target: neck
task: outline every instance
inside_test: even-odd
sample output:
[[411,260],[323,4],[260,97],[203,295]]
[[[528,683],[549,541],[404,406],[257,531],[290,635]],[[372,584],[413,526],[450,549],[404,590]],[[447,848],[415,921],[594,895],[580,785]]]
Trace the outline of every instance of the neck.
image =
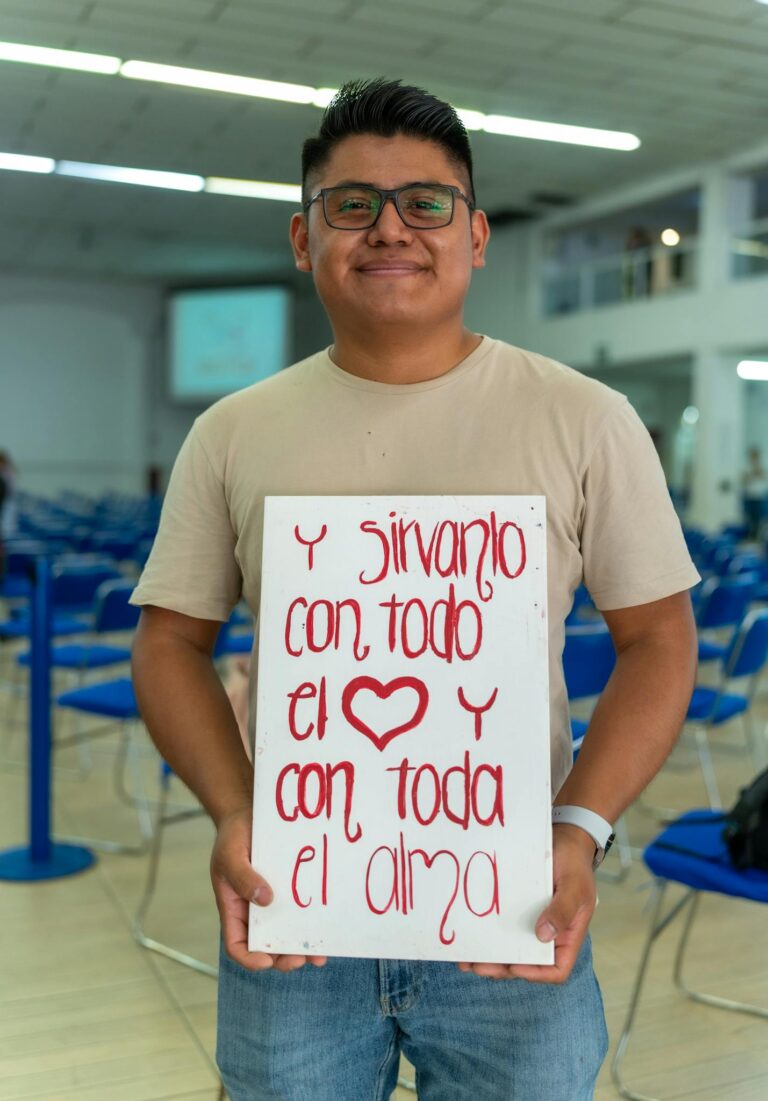
[[334,329],[334,344],[330,352],[332,361],[339,367],[351,374],[373,381],[398,384],[407,384],[432,380],[448,372],[478,347],[482,337],[465,328],[460,318],[457,324],[424,333],[414,330],[393,332],[384,328],[362,332]]

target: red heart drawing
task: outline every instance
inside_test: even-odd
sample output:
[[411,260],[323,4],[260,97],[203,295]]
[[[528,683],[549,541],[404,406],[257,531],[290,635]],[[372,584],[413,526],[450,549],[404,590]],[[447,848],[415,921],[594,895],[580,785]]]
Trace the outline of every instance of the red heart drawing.
[[[424,682],[417,678],[407,676],[396,678],[385,684],[369,676],[360,676],[350,681],[343,691],[341,702],[342,713],[349,724],[372,741],[381,752],[391,740],[419,725],[426,711],[428,703],[428,690]],[[379,735],[354,713],[352,705],[355,695],[362,690],[370,690],[380,699],[385,699],[402,689],[410,689],[416,691],[418,698],[416,708],[411,718],[404,723]]]

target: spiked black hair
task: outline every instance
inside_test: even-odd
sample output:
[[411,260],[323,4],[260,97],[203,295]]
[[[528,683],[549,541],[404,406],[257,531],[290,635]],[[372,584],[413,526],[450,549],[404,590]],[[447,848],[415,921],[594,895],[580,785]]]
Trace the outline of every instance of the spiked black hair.
[[307,181],[326,165],[336,145],[350,135],[371,134],[387,137],[403,135],[433,142],[441,147],[454,165],[467,177],[468,197],[474,202],[474,191],[472,153],[466,130],[453,107],[418,87],[403,85],[401,80],[370,79],[346,82],[325,110],[317,136],[305,140],[302,151],[302,185],[307,199]]

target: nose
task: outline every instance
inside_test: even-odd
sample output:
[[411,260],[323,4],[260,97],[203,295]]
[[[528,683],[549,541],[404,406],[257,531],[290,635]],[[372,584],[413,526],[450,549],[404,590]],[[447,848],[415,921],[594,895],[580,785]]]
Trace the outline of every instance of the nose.
[[407,243],[413,239],[413,232],[403,221],[398,211],[393,198],[388,197],[384,202],[377,221],[369,231],[369,243],[379,242],[388,244]]

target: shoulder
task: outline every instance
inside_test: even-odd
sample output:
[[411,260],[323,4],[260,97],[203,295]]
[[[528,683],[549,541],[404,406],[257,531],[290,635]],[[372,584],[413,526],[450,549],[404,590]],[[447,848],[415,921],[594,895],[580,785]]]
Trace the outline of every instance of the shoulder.
[[623,400],[623,395],[598,380],[555,359],[533,351],[515,346],[499,340],[494,339],[492,353],[499,366],[514,371],[532,384],[549,388],[554,391],[583,396],[585,400],[608,404]]
[[297,401],[305,400],[308,389],[317,383],[320,376],[319,366],[326,352],[319,352],[282,370],[268,378],[220,399],[198,416],[194,422],[193,433],[204,448],[212,454],[220,454],[243,432],[252,435],[267,426],[274,430],[276,417],[281,418]]
[[541,408],[550,424],[574,428],[580,424],[592,432],[599,431],[601,424],[621,415],[624,410],[631,408],[625,396],[601,382],[559,361],[536,352],[518,347],[499,340],[493,340],[489,364],[499,384],[509,387],[517,401],[521,400],[531,407]]
[[257,383],[228,395],[216,402],[197,418],[196,424],[203,430],[224,422],[233,423],[244,417],[248,417],[278,402],[282,402],[311,382],[316,374],[317,368],[325,353],[319,352],[296,363]]

